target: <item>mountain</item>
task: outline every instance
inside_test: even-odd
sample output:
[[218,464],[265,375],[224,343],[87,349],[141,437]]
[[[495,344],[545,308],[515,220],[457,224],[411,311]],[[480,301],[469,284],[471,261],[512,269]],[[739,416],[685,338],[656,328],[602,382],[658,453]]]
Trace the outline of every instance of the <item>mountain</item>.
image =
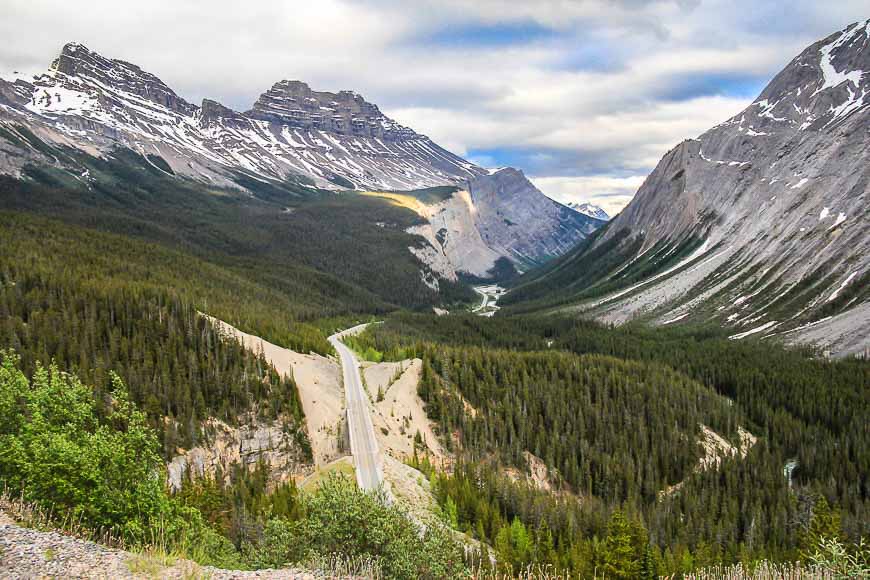
[[232,185],[238,172],[275,180],[306,178],[312,185],[330,189],[355,188],[412,189],[454,182],[482,174],[486,171],[437,146],[430,139],[396,123],[357,93],[346,91],[334,93],[312,91],[304,82],[281,80],[260,96],[250,111],[241,114],[207,98],[200,107],[187,102],[155,76],[127,62],[105,58],[78,43],[68,43],[46,73],[29,80],[0,81],[0,102],[8,104],[5,117],[44,129],[56,141],[87,150],[104,151],[119,144],[141,152],[155,153],[163,158],[176,174],[211,184]]
[[522,307],[576,308],[614,324],[642,316],[660,324],[713,320],[733,328],[733,338],[779,336],[787,340],[819,342],[838,353],[866,350],[870,335],[868,201],[870,186],[870,133],[867,129],[870,109],[870,20],[856,23],[817,42],[795,57],[745,110],[694,139],[685,140],[666,154],[642,185],[631,203],[588,244],[524,280],[502,303],[532,302]]
[[444,201],[426,208],[425,214],[428,224],[410,230],[428,239],[435,254],[429,251],[427,260],[434,269],[440,269],[446,278],[452,278],[451,270],[457,274],[462,273],[479,278],[510,276],[515,269],[524,270],[541,264],[551,257],[566,253],[600,227],[600,222],[572,211],[548,198],[529,181],[520,170],[510,168],[503,168],[468,181],[463,188]]
[[56,148],[106,159],[118,149],[128,150],[164,174],[209,188],[219,188],[262,197],[265,188],[274,199],[274,190],[291,188],[295,197],[342,190],[401,192],[446,187],[470,193],[436,198],[447,207],[432,207],[416,213],[438,225],[412,230],[427,239],[408,247],[434,274],[422,272],[428,286],[438,289],[438,275],[455,281],[459,272],[488,278],[494,269],[504,272],[525,269],[567,251],[600,225],[574,215],[544,196],[518,170],[504,169],[493,174],[443,149],[427,137],[395,122],[354,91],[320,92],[299,81],[279,81],[259,97],[249,111],[238,112],[206,98],[199,107],[184,100],[157,77],[128,62],[106,58],[77,43],[69,43],[45,73],[29,79],[0,79],[0,172],[22,179],[35,167],[65,171],[83,184],[94,177],[86,165],[52,149]]
[[566,206],[582,214],[604,221],[609,221],[611,218],[604,209],[599,206],[587,202],[579,203],[573,202],[575,203],[568,203]]

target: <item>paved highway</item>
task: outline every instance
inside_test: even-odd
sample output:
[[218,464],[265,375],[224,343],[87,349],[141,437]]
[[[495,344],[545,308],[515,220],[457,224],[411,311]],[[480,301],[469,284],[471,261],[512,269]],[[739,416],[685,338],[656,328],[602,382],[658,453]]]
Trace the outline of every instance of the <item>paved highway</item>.
[[482,300],[480,304],[472,309],[472,312],[476,313],[481,316],[490,317],[494,315],[496,311],[500,308],[497,304],[498,300],[505,292],[504,288],[497,285],[486,285],[484,286],[477,286],[473,289],[481,296]]
[[357,482],[360,488],[366,490],[375,490],[383,484],[383,461],[375,435],[370,413],[370,401],[363,387],[358,361],[352,351],[340,341],[342,337],[362,331],[367,325],[363,324],[333,335],[329,339],[341,359],[346,400],[346,410],[351,449],[355,467]]

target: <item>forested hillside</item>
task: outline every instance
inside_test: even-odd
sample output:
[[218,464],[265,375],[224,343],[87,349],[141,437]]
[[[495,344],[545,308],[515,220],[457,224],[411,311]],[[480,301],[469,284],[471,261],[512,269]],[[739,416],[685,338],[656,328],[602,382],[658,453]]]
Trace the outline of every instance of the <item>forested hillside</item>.
[[60,159],[73,158],[85,171],[80,175],[52,167],[26,166],[23,180],[0,175],[0,209],[40,214],[72,224],[128,236],[182,250],[214,264],[231,267],[248,279],[289,295],[304,294],[332,297],[346,309],[376,310],[390,303],[413,308],[457,300],[473,300],[473,291],[461,285],[441,280],[438,292],[425,283],[420,272],[426,268],[407,249],[424,241],[403,231],[420,219],[412,212],[376,198],[318,190],[303,182],[271,182],[240,174],[238,179],[249,191],[224,189],[177,178],[162,170],[159,156],[145,157],[123,148],[102,159],[75,150],[48,145],[22,127],[14,138],[22,148],[36,148]]
[[198,311],[218,314],[300,350],[329,350],[321,329],[298,321],[312,305],[299,304],[301,311],[279,293],[247,281],[236,274],[184,254],[128,239],[22,215],[4,214],[0,216],[0,244],[5,250],[0,257],[0,345],[17,351],[27,372],[54,361],[94,385],[97,402],[110,382],[109,371],[116,371],[127,383],[132,399],[145,411],[152,427],[158,431],[167,458],[179,447],[188,447],[200,440],[199,421],[211,415],[233,425],[242,413],[254,409],[264,418],[283,418],[294,432],[302,448],[308,448],[301,409],[293,380],[283,379],[264,360],[231,341],[225,341]]
[[[868,533],[870,456],[868,442],[870,363],[862,360],[825,361],[766,342],[731,342],[718,330],[690,329],[657,330],[638,326],[610,329],[594,323],[554,317],[432,317],[399,313],[357,338],[357,347],[380,351],[388,358],[423,357],[424,370],[420,391],[447,444],[452,444],[463,465],[453,476],[439,475],[439,496],[445,509],[456,510],[458,526],[494,544],[503,557],[517,564],[549,562],[587,574],[610,557],[605,547],[614,526],[624,526],[633,574],[652,558],[661,573],[683,572],[716,562],[748,561],[757,558],[792,560],[808,549],[807,532],[832,504],[836,531],[855,541]],[[700,423],[712,428],[738,446],[738,425],[759,437],[745,455],[724,456],[716,469],[696,469]],[[571,493],[554,495],[511,480],[501,473],[506,465],[527,469],[524,452],[531,452],[545,462],[558,487]],[[528,543],[518,558],[515,537],[521,524]]]

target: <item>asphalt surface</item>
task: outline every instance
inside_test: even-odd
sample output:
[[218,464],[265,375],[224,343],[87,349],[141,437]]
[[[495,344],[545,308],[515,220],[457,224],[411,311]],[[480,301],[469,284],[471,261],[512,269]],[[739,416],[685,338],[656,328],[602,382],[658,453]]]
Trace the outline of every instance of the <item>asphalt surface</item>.
[[474,290],[481,296],[482,300],[480,304],[471,310],[481,316],[490,317],[500,308],[497,305],[498,299],[504,294],[505,289],[497,285],[487,285],[483,286],[475,286]]
[[351,350],[341,342],[341,337],[361,331],[367,325],[361,325],[330,336],[329,340],[338,353],[341,360],[346,401],[346,409],[351,448],[358,486],[365,490],[377,490],[383,483],[383,462],[371,419],[370,402],[363,386],[357,359]]

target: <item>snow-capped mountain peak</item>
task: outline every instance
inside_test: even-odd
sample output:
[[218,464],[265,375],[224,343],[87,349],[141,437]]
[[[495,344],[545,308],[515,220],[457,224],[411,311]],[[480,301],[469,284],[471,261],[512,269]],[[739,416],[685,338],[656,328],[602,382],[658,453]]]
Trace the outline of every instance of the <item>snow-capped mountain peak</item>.
[[577,202],[567,203],[567,206],[577,212],[599,220],[609,221],[610,217],[605,210],[599,206],[586,202],[581,203]]
[[[250,111],[240,113],[207,98],[200,107],[185,101],[156,76],[124,61],[106,58],[78,43],[68,43],[46,72],[30,80],[0,78],[0,122],[40,126],[59,141],[89,151],[107,151],[118,146],[162,156],[176,174],[211,184],[235,187],[238,172],[280,181],[304,179],[322,188],[406,190],[458,183],[486,174],[485,170],[445,150],[425,136],[399,125],[354,91],[317,92],[301,81],[280,81],[260,96]],[[23,160],[0,159],[0,166],[15,174]]]

